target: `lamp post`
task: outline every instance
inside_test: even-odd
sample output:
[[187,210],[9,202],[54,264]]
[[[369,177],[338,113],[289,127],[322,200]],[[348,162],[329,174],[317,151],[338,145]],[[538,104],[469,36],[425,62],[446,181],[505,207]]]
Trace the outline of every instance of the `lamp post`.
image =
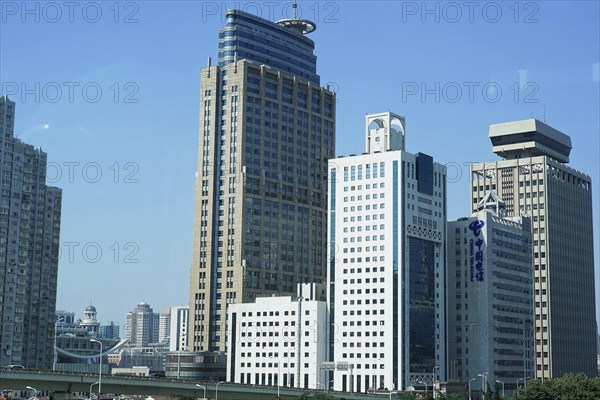
[[432,396],[435,400],[435,385],[436,379],[435,370],[438,369],[439,369],[439,365],[435,365],[432,370]]
[[224,383],[224,381],[221,381],[216,384],[215,395],[215,400],[218,400],[218,385]]
[[[277,360],[278,371],[277,378],[277,397],[279,400],[280,396],[280,363],[278,358]],[[274,357],[273,356],[269,356],[269,358],[274,359]]]
[[99,382],[94,382],[96,383],[92,383],[90,386],[89,392],[89,396],[90,400],[91,400],[92,396],[92,387],[95,385],[99,384]]
[[323,391],[325,391],[325,384],[318,382],[316,382],[317,386],[317,390],[318,390],[318,386],[321,385],[323,387]]
[[101,341],[94,339],[90,339],[90,342],[95,342],[100,344],[100,350],[99,359],[100,357],[99,366],[99,372],[98,391],[98,400],[100,400],[101,392],[101,388],[102,368],[102,361],[103,345]]
[[203,390],[203,399],[206,399],[206,387],[199,384],[196,384],[196,386],[202,388]]
[[527,379],[531,378],[528,376],[524,378],[524,388],[527,384]]
[[[484,400],[485,400],[486,387],[485,382],[487,382],[487,376],[488,372],[486,372],[482,374],[478,374],[478,376],[482,377],[482,388],[483,396],[482,396]],[[488,400],[490,400],[489,398]]]
[[516,382],[517,386],[517,390],[519,387],[519,381],[525,379],[523,378],[518,378]]
[[504,399],[505,394],[504,387],[504,382],[497,380],[496,381],[496,382],[502,384],[502,396]]
[[32,398],[36,398],[37,396],[38,391],[34,387],[28,386],[26,386],[26,389],[31,390],[35,391],[34,392],[34,396],[33,394]]
[[331,390],[335,390],[333,388],[334,380],[336,379],[333,379],[329,381],[328,384],[328,390],[329,392],[329,387],[333,387],[332,388]]
[[477,379],[475,378],[471,378],[468,383],[468,389],[469,395],[468,393],[469,399],[470,400],[472,400],[471,395],[471,382]]
[[425,396],[427,399],[427,383],[422,380],[420,380],[416,382],[419,383],[424,384],[425,388]]
[[54,349],[53,366],[52,370],[54,371],[56,370],[57,358],[58,357],[57,352],[57,326],[59,322],[64,321],[64,316],[62,316],[55,321],[55,326],[54,345]]

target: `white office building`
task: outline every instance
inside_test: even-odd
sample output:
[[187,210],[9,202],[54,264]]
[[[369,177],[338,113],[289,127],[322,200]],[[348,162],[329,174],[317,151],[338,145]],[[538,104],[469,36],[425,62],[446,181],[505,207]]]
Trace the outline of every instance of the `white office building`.
[[470,217],[447,223],[448,239],[447,243],[448,261],[448,379],[454,381],[471,382],[471,390],[480,390],[487,380],[493,390],[495,380],[508,394],[515,390],[519,380],[522,385],[527,377],[533,377],[534,343],[532,247],[531,219],[527,217],[505,217],[505,203],[491,190],[478,204],[478,211]]
[[228,355],[227,366],[227,381],[236,383],[300,388],[313,389],[324,388],[326,375],[321,368],[322,363],[327,361],[327,305],[325,301],[325,284],[299,284],[296,298],[290,296],[268,297],[257,297],[255,303],[246,303],[230,304],[228,308],[228,325],[230,329],[227,340]]
[[170,332],[169,351],[173,352],[176,351],[183,351],[187,350],[187,340],[189,316],[189,306],[174,306],[170,308]]
[[423,388],[445,377],[445,234],[446,212],[446,168],[424,153],[410,154],[405,151],[405,122],[403,117],[389,112],[366,116],[366,153],[338,158],[329,161],[329,210],[328,240],[330,244],[328,272],[328,301],[332,327],[330,338],[330,360],[336,369],[329,374],[335,390],[365,392],[371,389],[404,389],[408,387]]

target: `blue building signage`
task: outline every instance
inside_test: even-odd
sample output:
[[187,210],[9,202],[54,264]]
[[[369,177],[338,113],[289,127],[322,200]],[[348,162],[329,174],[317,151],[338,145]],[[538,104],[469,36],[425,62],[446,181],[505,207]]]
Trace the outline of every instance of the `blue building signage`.
[[480,237],[481,229],[485,224],[485,222],[477,219],[468,226],[474,237],[470,239],[469,266],[470,264],[470,281],[483,281],[484,274],[483,269],[483,265],[484,257],[482,247],[484,240]]

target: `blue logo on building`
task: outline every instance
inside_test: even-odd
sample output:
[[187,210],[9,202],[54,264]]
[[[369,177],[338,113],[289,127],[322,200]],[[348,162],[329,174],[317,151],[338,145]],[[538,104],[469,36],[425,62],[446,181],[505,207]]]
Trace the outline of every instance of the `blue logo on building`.
[[[470,266],[470,281],[483,281],[484,274],[483,269],[483,265],[484,257],[483,253],[482,248],[484,241],[479,237],[481,233],[481,228],[485,225],[484,221],[477,220],[469,224],[469,229],[472,231],[474,238],[470,240],[470,258],[469,262]],[[475,249],[476,246],[477,252]]]

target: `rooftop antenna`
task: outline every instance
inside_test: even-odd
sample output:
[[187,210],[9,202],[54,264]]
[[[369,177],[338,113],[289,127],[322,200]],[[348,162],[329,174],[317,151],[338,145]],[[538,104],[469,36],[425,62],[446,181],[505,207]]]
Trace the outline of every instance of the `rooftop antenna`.
[[546,123],[546,117],[545,108],[545,104],[543,107],[543,122]]
[[298,1],[294,0],[292,5],[293,11],[293,19],[297,19],[297,2]]

